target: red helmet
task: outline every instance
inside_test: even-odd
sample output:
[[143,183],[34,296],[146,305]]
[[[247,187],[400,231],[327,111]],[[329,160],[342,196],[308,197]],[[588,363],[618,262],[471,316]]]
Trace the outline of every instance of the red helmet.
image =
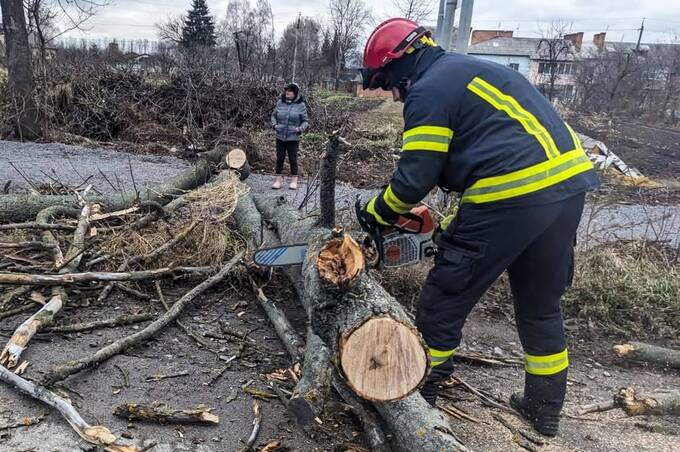
[[373,70],[383,67],[393,60],[401,57],[411,45],[423,36],[431,36],[431,32],[414,22],[404,18],[393,18],[385,21],[376,27],[368,39],[364,49],[363,64],[366,69]]

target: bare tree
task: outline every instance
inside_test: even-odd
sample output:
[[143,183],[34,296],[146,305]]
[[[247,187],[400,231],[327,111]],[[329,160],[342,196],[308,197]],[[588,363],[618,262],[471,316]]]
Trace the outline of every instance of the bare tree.
[[[565,35],[568,29],[567,25],[559,21],[554,21],[545,29],[541,30],[542,36],[537,45],[537,52],[544,68],[543,74],[547,68],[547,76],[548,80],[545,94],[552,102],[555,92],[555,84],[560,74],[559,65],[569,60],[572,53],[573,46],[571,41],[565,39]],[[539,74],[541,67],[539,64]],[[566,68],[566,65],[561,66]]]
[[421,22],[429,18],[433,12],[433,3],[431,2],[420,0],[392,0],[393,5],[402,17],[412,20],[416,22]]
[[31,55],[22,0],[0,0],[0,7],[2,14],[3,28],[6,44],[9,90],[11,94],[15,112],[15,132],[20,139],[27,139],[31,140],[40,137],[42,133],[39,121],[38,112],[33,95],[33,78],[31,62]]
[[337,44],[337,54],[335,64],[335,70],[336,88],[338,87],[340,71],[345,67],[350,56],[356,51],[359,46],[361,37],[364,29],[371,19],[371,11],[366,5],[363,0],[329,0],[330,20],[330,25]]
[[179,16],[169,17],[163,22],[156,23],[155,26],[158,37],[161,41],[178,45],[182,39],[182,30],[185,20],[185,15],[177,15]]

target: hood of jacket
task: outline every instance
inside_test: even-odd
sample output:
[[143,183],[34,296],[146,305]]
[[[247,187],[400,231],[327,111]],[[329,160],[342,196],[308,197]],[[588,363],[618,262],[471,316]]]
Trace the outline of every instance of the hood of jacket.
[[304,96],[302,94],[298,94],[296,98],[291,101],[290,101],[285,97],[285,93],[284,93],[280,96],[280,100],[283,102],[288,103],[288,102],[293,103],[301,103],[305,102]]

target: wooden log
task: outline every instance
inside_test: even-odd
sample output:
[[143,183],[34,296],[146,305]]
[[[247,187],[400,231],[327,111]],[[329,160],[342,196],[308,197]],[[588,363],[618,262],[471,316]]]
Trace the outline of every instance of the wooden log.
[[15,331],[6,345],[0,354],[0,364],[5,366],[10,369],[17,365],[23,352],[26,348],[30,340],[43,326],[47,326],[52,323],[55,314],[61,310],[63,303],[61,295],[56,295],[44,306],[20,325]]
[[56,367],[44,377],[43,381],[48,385],[61,380],[90,367],[95,366],[117,354],[153,336],[170,323],[176,320],[185,307],[198,296],[218,283],[228,276],[234,267],[241,259],[243,253],[239,253],[222,267],[220,271],[192,289],[174,303],[170,309],[156,320],[140,331],[120,339],[98,350],[94,355],[74,361],[70,361]]
[[618,357],[635,361],[647,363],[667,368],[680,369],[680,351],[638,342],[631,342],[613,346],[614,350]]
[[91,426],[84,420],[70,403],[45,388],[35,384],[16,375],[12,371],[0,366],[0,380],[15,388],[22,393],[38,400],[56,409],[72,427],[81,438],[90,443],[101,447],[108,452],[139,452],[138,448],[132,445],[126,445],[119,442],[116,436],[111,433],[106,427],[100,426]]
[[377,402],[397,400],[414,392],[424,380],[428,371],[428,356],[426,347],[419,334],[400,305],[376,282],[366,274],[357,275],[353,284],[348,287],[333,287],[331,277],[322,282],[317,265],[317,258],[333,235],[328,229],[315,226],[314,218],[302,218],[280,198],[255,197],[256,205],[264,217],[269,217],[277,229],[283,243],[308,243],[307,258],[302,269],[304,288],[303,302],[311,313],[312,328],[328,345],[335,356],[350,387],[362,398]]
[[[345,291],[335,290],[322,284],[315,266],[315,257],[331,233],[328,229],[316,227],[314,218],[300,218],[295,211],[277,199],[258,197],[255,202],[263,217],[271,218],[283,243],[295,243],[306,242],[310,244],[307,261],[302,267],[301,301],[312,316],[312,328],[330,347],[341,363],[343,352],[363,354],[364,359],[355,360],[370,373],[378,368],[384,373],[381,386],[401,379],[394,374],[400,372],[425,378],[428,364],[425,346],[398,303],[367,275],[362,275],[357,284]],[[386,402],[374,402],[374,406],[395,438],[394,445],[399,451],[463,451],[467,450],[451,431],[447,420],[441,413],[434,409],[418,394],[413,394],[418,384],[404,393],[401,400]],[[391,342],[384,344],[385,338],[391,338],[391,334],[385,335],[381,328],[377,328],[379,334],[371,336],[371,340],[363,347],[356,343],[349,347],[340,346],[356,332],[364,333],[361,327],[373,318],[389,320],[390,332],[400,331],[402,325],[414,339],[397,341],[401,350],[396,350]],[[372,381],[368,389],[382,396],[395,390],[375,387],[376,379],[365,378],[350,385],[351,389],[359,395],[366,395],[364,380]],[[410,349],[421,361],[414,359],[407,363],[393,356],[403,356],[403,349]],[[376,330],[370,323],[367,328]]]
[[680,416],[680,390],[674,390],[662,391],[646,394],[638,394],[634,388],[621,388],[614,398],[615,404],[623,409],[628,416],[651,415],[671,415]]
[[251,173],[251,168],[246,155],[245,151],[239,148],[234,148],[226,153],[224,160],[225,167],[236,172],[239,176],[239,180],[243,181],[248,178]]
[[[199,154],[199,159],[194,166],[156,186],[135,191],[89,197],[89,201],[100,205],[108,211],[124,210],[141,201],[151,201],[164,205],[183,193],[207,182],[228,149],[221,148],[208,152]],[[73,196],[51,195],[38,196],[30,195],[0,195],[0,222],[20,222],[34,218],[41,210],[53,206],[61,206],[72,207],[76,204]]]
[[153,406],[134,403],[136,402],[125,402],[114,409],[113,414],[129,421],[144,421],[165,424],[205,424],[212,425],[219,424],[219,417],[211,412],[213,409],[200,405],[196,408],[184,409],[176,409],[163,405]]
[[115,281],[137,281],[158,278],[185,273],[194,274],[204,274],[213,271],[213,267],[164,267],[158,269],[128,272],[92,272],[57,274],[59,275],[34,274],[0,273],[0,284],[21,285],[56,286],[68,284],[73,284],[98,281],[102,282]]
[[333,377],[333,368],[330,364],[330,357],[328,349],[321,339],[311,329],[310,328],[307,334],[306,349],[301,378],[296,386],[288,403],[288,411],[294,415],[299,425],[304,426],[310,425],[322,412],[329,396],[330,388]]

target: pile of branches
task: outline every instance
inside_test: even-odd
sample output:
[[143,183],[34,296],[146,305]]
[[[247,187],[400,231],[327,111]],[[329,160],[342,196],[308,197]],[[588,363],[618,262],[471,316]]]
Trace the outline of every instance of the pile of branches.
[[[135,143],[148,143],[159,141],[169,146],[195,144],[202,148],[210,148],[219,141],[225,141],[245,124],[267,124],[279,90],[257,81],[245,79],[235,79],[229,74],[201,61],[195,64],[190,61],[176,63],[171,72],[159,73],[153,68],[145,67],[137,58],[126,61],[113,61],[91,55],[78,59],[68,55],[65,50],[60,50],[54,57],[54,61],[47,72],[35,78],[36,92],[44,128],[65,141],[71,136],[100,141],[120,140]],[[11,109],[3,108],[0,117],[1,132],[8,130],[12,122]],[[10,97],[6,87],[0,86],[0,105],[6,105]]]
[[[54,383],[99,363],[154,335],[177,318],[185,307],[198,296],[230,275],[243,254],[244,243],[225,226],[240,200],[248,191],[233,171],[223,171],[214,181],[204,185],[225,155],[226,149],[204,154],[196,166],[158,186],[132,196],[91,194],[91,186],[72,190],[70,195],[34,195],[31,203],[26,195],[3,195],[0,199],[0,288],[0,319],[34,311],[15,331],[0,353],[0,380],[58,410],[82,438],[111,452],[136,452],[139,448],[122,442],[105,427],[89,425],[68,402],[48,389]],[[127,324],[155,320],[140,330],[100,349],[94,355],[57,365],[38,384],[20,377],[30,365],[22,356],[32,338],[40,331],[48,331],[66,305],[81,297],[95,303],[103,303],[114,290],[142,299],[149,299],[148,285],[167,278],[202,281],[159,316],[148,314],[127,315],[69,327],[88,328]],[[27,216],[36,209],[40,209],[31,221],[7,223],[8,219]]]

